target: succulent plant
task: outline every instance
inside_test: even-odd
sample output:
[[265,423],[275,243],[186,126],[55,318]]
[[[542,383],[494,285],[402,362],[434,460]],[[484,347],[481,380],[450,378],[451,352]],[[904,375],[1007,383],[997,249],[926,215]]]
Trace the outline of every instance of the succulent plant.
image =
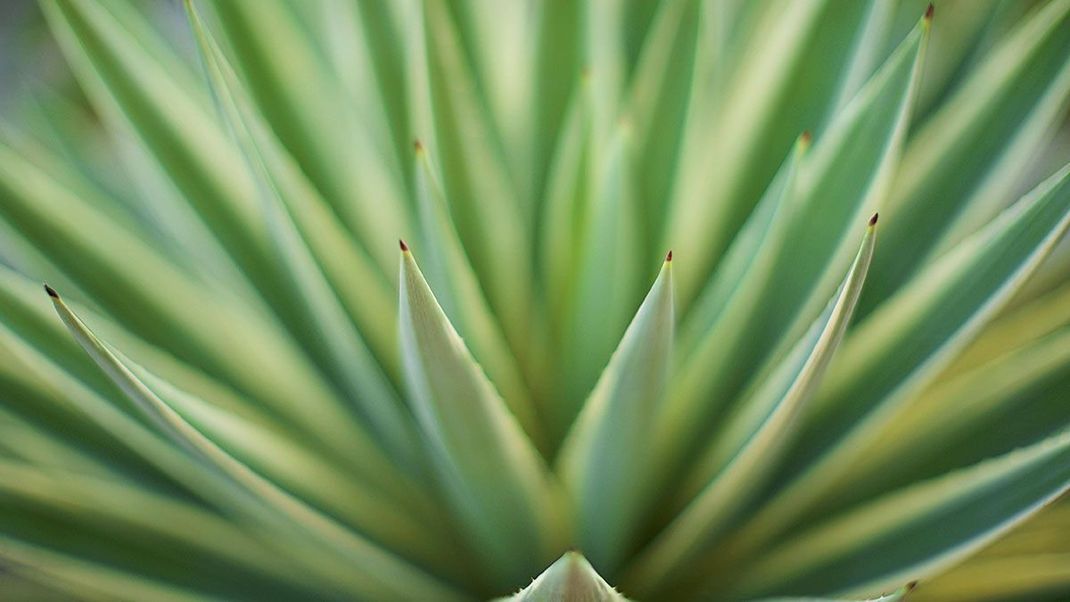
[[1070,99],[1070,1],[985,3],[947,1],[935,9],[913,1],[563,0],[185,0],[180,28],[147,3],[43,0],[40,6],[80,88],[41,86],[0,132],[0,564],[13,577],[73,598],[145,600],[256,599],[465,600],[902,599],[971,600],[1070,593],[1070,525],[1061,496],[1070,485],[1070,263],[1058,245],[1070,225],[1070,166],[1054,139]]

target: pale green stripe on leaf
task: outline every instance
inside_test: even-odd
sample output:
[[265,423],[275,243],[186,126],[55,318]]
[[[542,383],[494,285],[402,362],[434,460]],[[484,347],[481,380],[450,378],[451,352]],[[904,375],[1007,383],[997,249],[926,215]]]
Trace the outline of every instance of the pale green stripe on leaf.
[[112,2],[105,5],[83,0],[52,0],[43,3],[44,11],[77,75],[105,116],[112,116],[128,126],[243,267],[266,278],[270,278],[270,267],[267,263],[267,231],[256,207],[252,181],[212,116],[206,98],[193,93],[198,89],[186,70],[176,66],[177,59],[164,60],[148,48],[164,47],[162,42],[153,36],[138,14],[124,2]]
[[[730,81],[722,84],[732,91],[725,103],[711,103],[701,94],[693,98],[670,202],[664,243],[676,249],[679,257],[687,258],[692,267],[679,270],[680,299],[685,308],[692,300],[716,258],[715,254],[724,248],[732,233],[723,230],[723,216],[731,207],[732,174],[739,174],[740,163],[748,158],[747,146],[758,146],[754,136],[761,121],[769,118],[778,90],[784,83],[816,23],[824,1],[808,0],[769,7],[763,12],[760,29],[764,32],[753,37],[760,42],[738,57],[739,61]],[[704,101],[700,107],[695,105],[700,99]]]
[[232,52],[233,64],[244,77],[244,89],[300,169],[360,242],[362,248],[383,274],[392,274],[395,239],[411,232],[411,219],[404,197],[405,189],[395,164],[392,168],[382,152],[371,144],[368,132],[348,108],[338,79],[331,74],[319,42],[298,20],[301,6],[279,0],[264,0],[254,3],[209,0]]
[[915,270],[991,219],[1008,200],[1036,153],[1053,133],[1070,100],[1070,2],[1058,0],[1042,6],[1020,24],[989,53],[958,90],[913,136],[906,148],[886,210],[888,252],[877,254],[874,287],[867,296],[866,313],[879,301],[904,284]]
[[561,549],[563,528],[558,488],[528,437],[474,359],[440,307],[408,249],[401,252],[400,329],[403,360],[410,399],[440,483],[463,530],[485,566],[488,580],[497,588],[517,586]]
[[672,575],[674,570],[684,570],[685,563],[707,549],[713,538],[726,530],[731,520],[764,484],[780,461],[796,431],[800,417],[827,368],[846,330],[862,289],[873,253],[875,241],[875,221],[870,222],[852,266],[825,312],[797,344],[786,361],[770,368],[764,378],[747,394],[736,412],[728,417],[718,436],[707,447],[683,486],[683,499],[694,497],[642,555],[629,578],[648,590]]
[[880,430],[903,412],[913,395],[930,382],[1000,309],[1054,247],[1070,226],[1070,167],[1066,167],[1036,188],[992,223],[926,269],[877,312],[867,317],[843,344],[842,361],[835,366],[815,402],[815,413],[792,453],[792,462],[784,472],[785,477],[796,475],[794,482],[779,491],[774,502],[762,509],[747,537],[760,542],[800,518],[838,482]]
[[470,64],[466,63],[458,29],[443,0],[421,0],[420,19],[413,18],[411,35],[420,42],[411,44],[410,66],[412,79],[410,86],[414,133],[439,162],[452,217],[468,257],[485,288],[488,301],[502,325],[507,340],[519,359],[524,360],[530,339],[533,293],[530,216],[525,214],[525,201],[502,153],[500,136],[481,97]]
[[[50,288],[49,293],[59,315],[85,350],[155,426],[178,445],[204,461],[232,483],[235,504],[248,495],[252,500],[243,507],[274,528],[301,534],[306,540],[297,556],[303,555],[307,567],[332,576],[356,595],[394,597],[410,595],[417,591],[433,598],[453,599],[457,596],[451,589],[290,494],[233,457],[189,423],[151,389],[126,365],[102,343]],[[334,562],[324,563],[325,556],[317,551],[320,544],[339,556]],[[300,540],[290,539],[294,546],[300,545]]]
[[465,337],[473,355],[502,394],[504,400],[523,428],[539,446],[545,443],[535,408],[517,362],[493,313],[457,232],[437,170],[422,143],[416,143],[414,177],[421,234],[427,250],[426,272],[429,283],[438,291],[437,300],[456,329]]
[[656,438],[657,465],[671,471],[681,458],[692,450],[703,434],[708,433],[711,417],[727,404],[733,378],[742,377],[737,350],[745,345],[748,331],[756,327],[763,317],[752,315],[753,306],[758,299],[775,293],[774,261],[784,242],[788,225],[798,208],[791,202],[796,190],[796,176],[799,164],[810,142],[809,137],[803,134],[755,210],[729,249],[719,267],[686,317],[678,346],[679,364],[670,387],[670,394]]
[[[392,313],[385,303],[385,281],[352,242],[305,178],[255,112],[214,38],[205,28],[192,4],[187,4],[190,19],[220,105],[249,161],[251,169],[259,176],[262,202],[276,244],[319,335],[326,356],[327,370],[346,390],[350,399],[355,400],[363,418],[392,454],[411,470],[419,465],[415,430],[393,387],[350,318],[348,307],[363,307],[378,314],[361,313],[361,323],[375,329],[379,352],[385,357],[392,355],[393,347],[388,340],[382,316]],[[350,303],[344,305],[331,284],[354,281],[362,282],[360,302],[354,294],[347,297]],[[345,267],[322,259],[339,255],[350,260]],[[328,275],[323,268],[334,268]]]
[[851,233],[854,225],[872,215],[881,207],[890,188],[910,119],[931,26],[929,19],[923,16],[882,66],[830,123],[800,167],[798,178],[798,211],[777,260],[777,290],[754,308],[754,312],[768,318],[756,343],[760,354],[766,344],[780,343],[774,348],[785,353],[793,339],[801,335],[826,304],[854,255],[855,243]]
[[148,599],[164,602],[202,602],[207,599],[204,594],[185,590],[97,562],[92,562],[71,554],[54,551],[27,543],[15,538],[0,535],[0,558],[14,567],[15,571],[56,590],[65,592],[76,599],[101,600],[127,599],[131,600]]
[[589,202],[580,221],[579,253],[572,260],[576,265],[576,280],[563,327],[561,358],[563,365],[561,376],[565,394],[550,408],[554,411],[549,417],[550,433],[565,433],[579,411],[580,405],[595,383],[627,325],[641,294],[643,273],[639,238],[640,226],[634,191],[636,168],[631,127],[627,122],[616,124],[612,140],[601,157],[604,161],[595,168]]
[[808,529],[768,551],[745,569],[735,591],[748,596],[783,589],[799,591],[828,591],[855,594],[894,587],[897,583],[925,578],[941,571],[1025,520],[1070,487],[1070,433],[1064,432],[1038,444],[887,496],[854,511]]
[[647,440],[659,411],[671,364],[675,320],[673,302],[671,259],[667,259],[650,291],[637,312],[594,390],[587,399],[561,450],[557,469],[571,497],[579,532],[579,545],[604,571],[616,567],[637,536],[637,528],[650,501],[649,493],[636,485],[648,477],[648,453],[635,443]]
[[266,549],[252,534],[244,532],[233,523],[220,516],[180,498],[167,496],[128,481],[112,478],[92,477],[62,469],[43,469],[39,466],[0,461],[0,488],[7,497],[28,501],[40,509],[52,509],[66,515],[73,522],[90,524],[95,528],[111,528],[128,530],[132,537],[151,547],[168,541],[196,549],[200,554],[229,562],[260,574],[261,578],[300,582],[306,578],[284,559]]
[[1033,441],[1070,422],[1070,409],[1060,395],[1070,382],[1070,328],[1051,335],[955,377],[940,380],[914,401],[904,415],[882,429],[845,477],[834,500],[837,505],[849,503],[937,473],[963,463],[994,456],[1023,441]]

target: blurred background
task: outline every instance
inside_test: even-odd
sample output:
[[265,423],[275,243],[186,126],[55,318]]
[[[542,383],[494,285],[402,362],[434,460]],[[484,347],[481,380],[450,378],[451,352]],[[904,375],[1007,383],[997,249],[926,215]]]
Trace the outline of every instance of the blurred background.
[[[0,0],[0,133],[20,130],[22,124],[39,123],[61,116],[66,123],[56,126],[65,131],[75,128],[83,134],[79,144],[89,148],[99,145],[111,149],[98,155],[102,165],[98,176],[109,180],[108,187],[123,188],[121,170],[107,164],[118,141],[106,139],[101,131],[95,128],[96,118],[71,77],[35,0]],[[994,40],[1034,4],[1028,0],[945,0],[936,2],[937,15],[933,27],[933,37],[928,52],[924,78],[914,122],[922,123],[927,113],[958,84],[957,74],[964,73]],[[154,22],[192,62],[197,61],[180,0],[136,0],[155,16]],[[1019,192],[1026,191],[1042,178],[1070,160],[1070,123],[1064,118],[1062,127],[1052,132],[1048,147],[1022,178]],[[1070,243],[1064,241],[1061,249],[1031,285],[1046,288],[1061,283],[1070,271]],[[49,599],[48,594],[15,579],[0,566],[0,599]],[[888,0],[900,16],[897,32],[889,37],[893,45],[915,22],[928,0]],[[970,9],[980,3],[999,5],[992,17],[985,11]],[[0,263],[12,261],[4,244],[0,240]],[[36,133],[49,130],[35,127]]]

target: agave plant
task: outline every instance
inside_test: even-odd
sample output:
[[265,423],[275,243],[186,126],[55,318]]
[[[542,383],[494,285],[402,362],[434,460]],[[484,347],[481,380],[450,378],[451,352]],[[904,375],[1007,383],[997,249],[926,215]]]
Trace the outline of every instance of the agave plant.
[[1070,225],[1070,165],[1052,141],[1070,99],[1070,0],[1001,5],[949,0],[935,10],[913,1],[555,0],[186,0],[182,27],[128,0],[41,0],[42,12],[81,90],[41,85],[3,126],[0,147],[0,564],[7,573],[72,598],[147,600],[254,599],[529,600],[902,598],[971,600],[1070,593],[1070,524],[1059,498],[1070,486],[1070,264],[1056,246]]

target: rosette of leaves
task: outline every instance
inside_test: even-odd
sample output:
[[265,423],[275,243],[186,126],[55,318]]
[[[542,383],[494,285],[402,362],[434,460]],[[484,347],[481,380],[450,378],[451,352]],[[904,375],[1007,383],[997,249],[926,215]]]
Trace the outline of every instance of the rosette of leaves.
[[1057,248],[1070,223],[1070,168],[1055,139],[1070,96],[1070,1],[942,4],[935,11],[913,1],[553,0],[189,0],[178,26],[128,0],[42,0],[41,8],[81,92],[39,87],[2,130],[0,153],[0,557],[13,585],[35,582],[66,597],[94,599],[620,600],[901,599],[970,599],[1067,594],[1070,539],[1060,497],[1070,485],[1070,264]]

